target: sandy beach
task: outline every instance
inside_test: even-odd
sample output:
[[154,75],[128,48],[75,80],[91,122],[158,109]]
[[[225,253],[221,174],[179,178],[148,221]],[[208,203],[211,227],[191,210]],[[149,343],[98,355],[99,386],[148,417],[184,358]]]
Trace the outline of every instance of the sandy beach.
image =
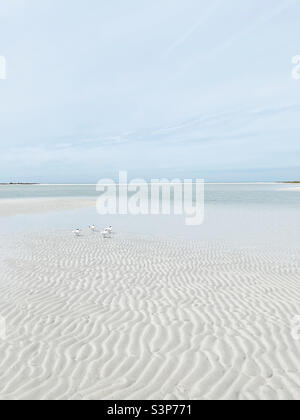
[[65,197],[61,198],[55,197],[46,197],[42,199],[38,198],[30,198],[6,199],[2,199],[0,209],[0,217],[8,216],[32,214],[38,214],[47,212],[57,212],[61,211],[68,210],[93,207],[96,201],[91,198],[79,198]]
[[293,321],[300,312],[300,255],[298,247],[262,246],[237,246],[225,241],[178,240],[117,232],[110,240],[103,240],[98,233],[85,232],[82,237],[76,238],[68,232],[57,231],[53,233],[2,235],[0,242],[0,300],[1,314],[6,322],[6,338],[0,340],[0,399],[77,399],[82,400],[105,399],[206,399],[261,400],[300,399],[300,343],[293,336]]

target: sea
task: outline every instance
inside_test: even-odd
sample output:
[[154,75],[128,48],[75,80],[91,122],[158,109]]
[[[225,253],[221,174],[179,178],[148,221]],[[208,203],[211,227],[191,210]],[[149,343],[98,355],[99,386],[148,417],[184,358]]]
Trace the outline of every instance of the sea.
[[275,245],[281,245],[292,246],[300,244],[300,187],[295,184],[265,183],[215,184],[205,183],[204,188],[204,215],[203,222],[198,226],[187,226],[185,216],[163,215],[99,215],[96,209],[96,202],[100,195],[95,185],[0,185],[0,206],[2,200],[15,200],[15,205],[18,206],[18,199],[69,198],[90,198],[95,199],[95,205],[87,209],[76,209],[65,211],[48,211],[44,209],[42,213],[0,217],[0,233],[6,234],[10,232],[32,230],[43,231],[65,231],[67,235],[73,228],[79,228],[87,231],[89,225],[94,224],[100,229],[112,224],[116,232],[144,235],[200,240],[205,241],[235,241],[246,246]]

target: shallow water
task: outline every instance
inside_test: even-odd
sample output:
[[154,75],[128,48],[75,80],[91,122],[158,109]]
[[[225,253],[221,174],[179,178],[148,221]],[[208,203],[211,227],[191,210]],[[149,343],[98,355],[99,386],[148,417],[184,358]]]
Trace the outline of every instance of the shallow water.
[[[293,189],[293,185],[287,184],[205,184],[205,202],[207,203],[228,205],[232,204],[251,205],[249,204],[281,205],[300,206],[300,194],[296,191]],[[95,197],[99,196],[95,185],[30,185],[26,186],[18,185],[12,185],[6,186],[0,186],[0,199],[23,198],[61,197]]]
[[[297,246],[300,241],[300,191],[294,190],[290,185],[274,184],[205,184],[205,216],[203,225],[192,227],[186,226],[184,216],[100,216],[96,210],[96,206],[86,209],[51,212],[45,212],[38,214],[0,217],[0,233],[31,231],[65,230],[67,232],[75,228],[81,228],[88,232],[88,225],[95,224],[100,229],[108,225],[113,225],[116,231],[146,235],[155,235],[194,239],[206,241],[224,241],[237,242],[242,246],[258,246],[262,245],[283,246]],[[81,186],[0,186],[0,198],[49,197],[97,197],[97,192],[95,186]]]

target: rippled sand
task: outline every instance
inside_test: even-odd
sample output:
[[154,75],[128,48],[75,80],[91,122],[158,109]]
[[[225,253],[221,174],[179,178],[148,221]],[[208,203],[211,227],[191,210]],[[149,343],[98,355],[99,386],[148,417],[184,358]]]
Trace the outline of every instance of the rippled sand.
[[0,340],[0,399],[275,399],[300,399],[300,342],[292,337],[292,321],[300,312],[300,249],[258,248],[240,248],[217,242],[178,241],[126,235],[115,235],[111,240],[102,240],[97,233],[74,238],[68,232],[48,235],[19,235],[12,239],[2,238],[0,245],[0,312],[7,322],[7,338]]

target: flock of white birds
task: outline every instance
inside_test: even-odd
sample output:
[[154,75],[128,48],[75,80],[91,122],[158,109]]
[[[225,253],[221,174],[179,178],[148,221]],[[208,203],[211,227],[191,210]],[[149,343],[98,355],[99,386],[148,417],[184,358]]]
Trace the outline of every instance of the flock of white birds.
[[[100,233],[104,239],[112,238],[111,237],[113,231],[112,226],[110,226],[101,231]],[[78,228],[78,229],[73,230],[72,232],[76,238],[82,236],[82,230]],[[89,228],[92,233],[96,233],[97,231],[97,229],[95,225],[93,225],[89,226]]]

